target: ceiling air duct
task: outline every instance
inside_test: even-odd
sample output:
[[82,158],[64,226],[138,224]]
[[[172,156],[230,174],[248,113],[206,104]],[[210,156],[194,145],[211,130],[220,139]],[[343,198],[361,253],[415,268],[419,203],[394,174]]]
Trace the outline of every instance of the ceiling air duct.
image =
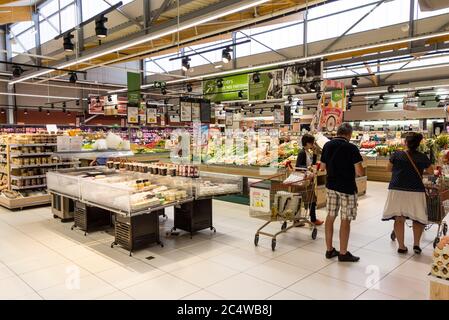
[[431,11],[438,10],[446,8],[449,8],[449,1],[445,0],[418,0],[421,12],[422,11]]

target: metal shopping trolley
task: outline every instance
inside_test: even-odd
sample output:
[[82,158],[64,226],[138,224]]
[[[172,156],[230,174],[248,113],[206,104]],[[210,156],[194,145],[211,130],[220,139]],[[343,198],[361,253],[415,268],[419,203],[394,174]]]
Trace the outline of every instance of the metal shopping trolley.
[[[448,226],[446,221],[444,220],[449,212],[449,189],[443,184],[439,185],[425,186],[426,196],[427,213],[428,217],[429,225],[426,226],[425,231],[429,230],[434,224],[438,224],[438,231],[433,243],[434,249],[439,242],[441,237],[446,235],[448,230]],[[390,236],[391,240],[394,241],[396,240],[396,236],[394,230],[393,230]]]
[[[272,238],[271,247],[274,252],[276,245],[276,240],[277,236],[291,229],[299,226],[308,225],[312,231],[311,236],[315,241],[317,234],[317,230],[314,224],[310,221],[309,210],[314,199],[314,195],[316,176],[310,173],[306,170],[300,170],[289,175],[287,169],[282,173],[257,182],[250,185],[250,216],[267,221],[257,231],[255,235],[254,242],[255,246],[258,246],[260,234]],[[262,230],[274,222],[282,222],[281,230],[273,234]],[[288,227],[288,222],[293,223]]]

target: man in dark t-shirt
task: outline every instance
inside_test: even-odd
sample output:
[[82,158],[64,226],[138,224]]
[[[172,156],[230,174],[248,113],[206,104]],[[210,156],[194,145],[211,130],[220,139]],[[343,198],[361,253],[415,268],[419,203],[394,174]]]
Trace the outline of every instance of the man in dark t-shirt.
[[[337,133],[337,137],[326,143],[323,148],[321,158],[321,168],[327,170],[327,209],[328,213],[325,224],[326,242],[327,247],[326,258],[330,259],[337,256],[340,262],[357,262],[359,257],[354,256],[347,250],[350,231],[350,224],[351,220],[355,220],[357,213],[357,193],[356,176],[361,176],[365,173],[362,164],[363,159],[357,147],[349,142],[353,131],[352,126],[347,123],[343,123],[338,129]],[[340,252],[333,247],[333,236],[334,222],[340,211],[341,216],[340,237]]]

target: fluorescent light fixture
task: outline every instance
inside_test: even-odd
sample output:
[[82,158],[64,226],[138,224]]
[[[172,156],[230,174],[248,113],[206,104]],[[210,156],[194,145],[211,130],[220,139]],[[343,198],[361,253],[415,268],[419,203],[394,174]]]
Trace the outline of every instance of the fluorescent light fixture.
[[[245,2],[243,5],[238,4],[233,8],[220,12],[216,13],[195,21],[181,23],[163,31],[157,32],[151,35],[146,35],[118,46],[86,56],[80,59],[70,61],[55,67],[57,68],[64,69],[86,61],[94,59],[114,52],[119,51],[147,42],[191,28],[217,19],[244,10],[257,6],[269,1],[270,0],[253,0]],[[53,70],[46,70],[37,73],[33,73],[26,76],[10,82],[11,85],[55,71]]]
[[[77,97],[73,97],[55,96],[38,95],[30,94],[12,93],[10,93],[0,92],[0,95],[9,96],[21,96],[25,97],[42,98],[56,99],[65,100],[73,100],[80,99]],[[81,99],[84,100],[88,100],[86,99]]]

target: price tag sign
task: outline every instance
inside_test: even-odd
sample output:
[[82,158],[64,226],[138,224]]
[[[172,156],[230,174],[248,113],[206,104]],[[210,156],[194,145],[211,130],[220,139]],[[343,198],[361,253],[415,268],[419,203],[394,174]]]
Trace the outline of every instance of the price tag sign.
[[47,131],[49,134],[53,133],[57,133],[58,131],[57,125],[53,124],[47,124],[46,127]]

